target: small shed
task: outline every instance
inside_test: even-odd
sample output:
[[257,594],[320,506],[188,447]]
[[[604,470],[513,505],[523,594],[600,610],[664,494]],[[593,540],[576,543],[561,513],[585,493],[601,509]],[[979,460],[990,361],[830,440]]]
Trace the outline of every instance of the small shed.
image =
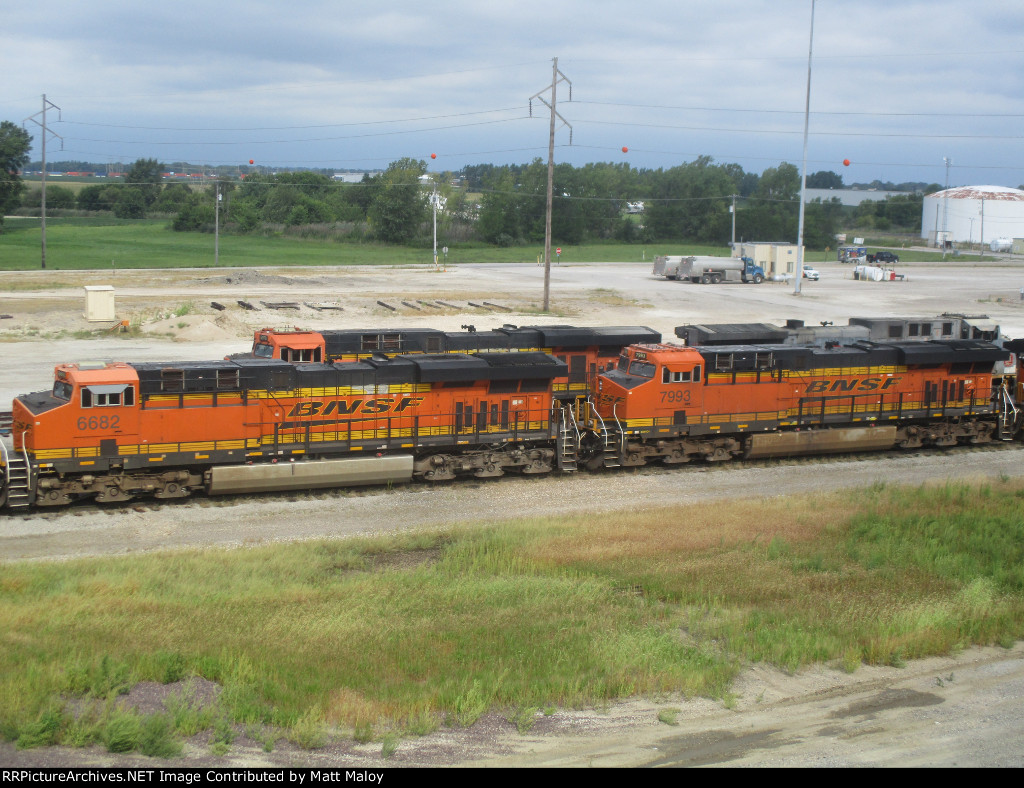
[[84,286],[85,296],[85,310],[84,317],[91,322],[107,322],[115,320],[115,304],[114,287],[107,285]]

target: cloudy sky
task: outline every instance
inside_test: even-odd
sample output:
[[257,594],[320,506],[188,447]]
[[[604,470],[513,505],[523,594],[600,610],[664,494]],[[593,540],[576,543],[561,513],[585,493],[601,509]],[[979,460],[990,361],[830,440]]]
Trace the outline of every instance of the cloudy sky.
[[[553,58],[568,81],[557,87],[557,108],[569,126],[558,125],[555,157],[560,163],[626,162],[637,168],[669,168],[703,155],[758,173],[783,161],[802,164],[812,0],[488,0],[440,0],[436,2],[321,0],[163,0],[0,0],[0,120],[40,119],[43,95],[61,110],[46,114],[55,135],[47,145],[47,160],[130,161],[142,158],[212,164],[378,169],[403,156],[427,160],[435,172],[477,163],[523,163],[547,157],[548,109],[534,95],[550,98]],[[946,183],[955,184],[1024,184],[1024,3],[1017,0],[816,0],[807,171],[838,171],[847,183],[873,180]],[[37,159],[41,129],[29,120]]]

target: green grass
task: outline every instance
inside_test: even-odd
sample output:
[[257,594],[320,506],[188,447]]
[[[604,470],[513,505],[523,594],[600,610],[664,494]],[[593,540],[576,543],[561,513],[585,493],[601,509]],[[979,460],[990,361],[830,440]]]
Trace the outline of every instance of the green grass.
[[[47,270],[62,270],[173,268],[214,267],[214,238],[213,234],[173,232],[166,221],[72,218],[47,220]],[[219,266],[315,266],[432,264],[432,247],[310,240],[284,235],[234,235],[222,233],[219,240]],[[611,243],[576,246],[563,245],[562,266],[578,262],[652,262],[656,254],[678,254],[681,246],[695,254],[728,254],[726,247],[709,247],[669,242],[648,245]],[[40,268],[40,232],[38,219],[6,219],[0,234],[0,270],[35,270]],[[543,254],[543,243],[506,248],[477,244],[450,245],[447,264],[500,262],[535,263]],[[556,259],[552,250],[552,266]]]
[[[794,497],[549,520],[516,521],[452,532],[46,563],[7,563],[0,583],[0,734],[24,747],[64,743],[102,743],[117,751],[174,752],[174,738],[212,729],[214,752],[229,751],[233,724],[278,731],[301,747],[323,746],[331,726],[342,726],[360,741],[381,740],[392,753],[399,735],[426,734],[441,724],[468,726],[489,710],[500,709],[523,730],[541,708],[603,705],[627,696],[705,696],[735,704],[730,684],[745,663],[763,661],[791,670],[822,661],[851,672],[861,663],[900,665],[909,658],[948,653],[971,644],[1010,643],[1024,635],[1024,527],[1019,516],[1024,483],[1003,479],[986,486],[956,485],[910,489],[885,486],[820,498]],[[155,720],[124,711],[117,700],[137,680],[176,681],[199,675],[223,687],[215,707],[203,707],[186,692]],[[69,712],[69,698],[90,709],[76,718]]]
[[[212,234],[173,232],[165,219],[123,220],[112,218],[71,217],[47,219],[47,270],[92,270],[214,267],[214,238]],[[431,265],[432,245],[402,246],[373,243],[310,239],[278,233],[267,235],[238,235],[222,233],[219,240],[219,267],[260,266]],[[653,264],[656,255],[679,254],[729,256],[728,246],[701,245],[682,240],[631,244],[612,242],[575,245],[562,244],[561,265],[598,262],[641,262]],[[15,218],[6,219],[0,233],[0,270],[36,270],[40,268],[40,242],[39,219]],[[467,263],[512,263],[535,264],[543,257],[543,242],[505,248],[479,243],[447,244],[442,238],[438,246],[449,245],[448,265]],[[941,252],[900,251],[902,262],[942,262]],[[807,263],[835,261],[835,251],[807,251]],[[946,262],[979,260],[976,255],[963,255],[958,258],[946,257]],[[552,266],[557,263],[552,249]]]

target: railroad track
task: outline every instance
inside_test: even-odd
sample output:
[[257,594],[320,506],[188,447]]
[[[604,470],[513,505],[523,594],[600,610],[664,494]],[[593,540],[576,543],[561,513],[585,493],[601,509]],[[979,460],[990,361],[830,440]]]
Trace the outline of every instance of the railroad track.
[[[802,467],[813,473],[816,467],[841,473],[841,464],[897,458],[910,460],[941,456],[960,459],[961,463],[971,463],[970,456],[1024,450],[1024,445],[1018,442],[1001,442],[975,446],[962,446],[905,451],[869,452],[731,461],[718,463],[693,462],[688,465],[669,466],[658,464],[620,469],[559,475],[555,473],[515,477],[525,483],[555,479],[571,485],[575,480],[594,479],[602,475],[610,479],[618,476],[665,477],[683,484],[686,475],[716,470],[770,470],[784,465]],[[298,505],[307,502],[387,495],[390,490],[380,486],[367,486],[283,491],[271,491],[249,494],[206,496],[199,492],[187,498],[163,500],[141,497],[126,502],[103,504],[82,500],[66,506],[37,508],[16,514],[19,519],[50,518],[65,513],[86,514],[99,511],[114,516],[119,509],[139,513],[168,511],[180,507],[202,507],[227,508],[251,503],[255,498],[270,501],[291,501]],[[473,477],[461,477],[454,480],[439,483],[413,482],[397,487],[393,491],[447,487],[472,496],[472,491],[486,485],[503,483],[501,479],[480,479]],[[900,480],[896,477],[892,482],[898,484]]]

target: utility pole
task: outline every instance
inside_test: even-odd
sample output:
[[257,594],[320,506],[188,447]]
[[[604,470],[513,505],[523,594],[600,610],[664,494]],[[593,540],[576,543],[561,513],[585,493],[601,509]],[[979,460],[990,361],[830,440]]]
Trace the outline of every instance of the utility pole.
[[[564,81],[569,84],[569,101],[572,101],[572,82],[558,70],[558,57],[553,59],[552,81],[550,88],[546,88],[530,97],[530,113],[532,117],[532,101],[535,97],[550,108],[550,117],[545,225],[544,278],[543,311],[549,312],[551,231],[551,225],[553,198],[553,185],[555,126],[556,117],[570,128],[570,146],[572,142],[572,126],[556,111],[556,90],[559,82]],[[541,95],[547,91],[551,90],[551,99],[550,103]]]
[[47,135],[51,134],[61,140],[61,150],[63,150],[63,137],[48,129],[46,122],[47,109],[52,108],[58,110],[58,122],[60,118],[60,107],[48,101],[45,94],[42,94],[42,111],[26,119],[22,123],[31,121],[42,127],[41,149],[41,268],[46,269],[46,149]]

